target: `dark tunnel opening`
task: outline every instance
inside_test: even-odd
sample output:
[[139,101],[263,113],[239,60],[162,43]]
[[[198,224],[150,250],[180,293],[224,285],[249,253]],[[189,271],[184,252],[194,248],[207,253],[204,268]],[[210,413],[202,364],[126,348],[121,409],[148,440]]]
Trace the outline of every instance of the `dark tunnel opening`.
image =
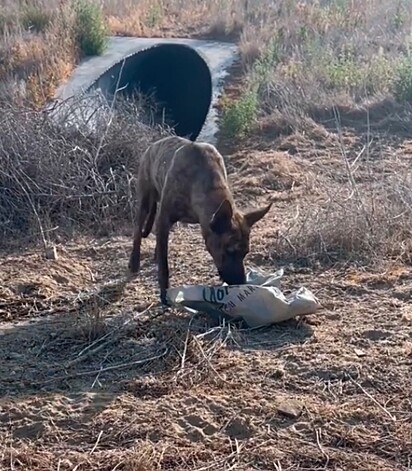
[[193,49],[186,45],[174,44],[159,44],[129,56],[106,71],[90,88],[95,89],[100,88],[104,95],[111,101],[118,85],[118,94],[129,97],[138,91],[146,95],[154,95],[156,102],[162,107],[162,114],[153,117],[156,123],[164,122],[169,126],[173,127],[176,134],[180,136],[195,140],[198,136],[206,119],[212,99],[212,80],[210,70],[203,58]]

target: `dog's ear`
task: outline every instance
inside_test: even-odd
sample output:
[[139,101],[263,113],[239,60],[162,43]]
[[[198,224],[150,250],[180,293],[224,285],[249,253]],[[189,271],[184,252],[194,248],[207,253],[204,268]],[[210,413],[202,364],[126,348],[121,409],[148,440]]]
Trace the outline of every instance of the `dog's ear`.
[[268,206],[258,209],[253,210],[243,215],[246,222],[250,229],[256,222],[260,220],[267,214],[271,207],[273,203],[270,203]]
[[233,215],[233,208],[231,203],[229,200],[225,199],[213,215],[210,222],[210,229],[214,232],[218,234],[222,234],[228,230],[231,226],[231,223]]

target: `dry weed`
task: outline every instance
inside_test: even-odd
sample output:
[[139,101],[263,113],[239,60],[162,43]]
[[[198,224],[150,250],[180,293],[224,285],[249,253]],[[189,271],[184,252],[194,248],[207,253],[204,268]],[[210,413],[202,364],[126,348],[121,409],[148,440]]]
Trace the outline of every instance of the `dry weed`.
[[[11,104],[4,104],[0,118],[3,136],[0,152],[1,207],[0,214],[3,244],[17,236],[24,236],[27,240],[40,235],[48,240],[57,228],[72,234],[79,230],[111,232],[117,224],[133,220],[135,195],[132,177],[138,166],[139,157],[153,139],[162,134],[164,130],[133,122],[139,112],[133,104],[133,115],[129,114],[127,108],[105,116],[105,122],[100,122],[94,133],[83,133],[71,128],[63,129],[48,116],[41,112],[17,109]],[[80,100],[71,106],[70,112],[75,114],[82,105]],[[67,112],[64,104],[59,106]]]

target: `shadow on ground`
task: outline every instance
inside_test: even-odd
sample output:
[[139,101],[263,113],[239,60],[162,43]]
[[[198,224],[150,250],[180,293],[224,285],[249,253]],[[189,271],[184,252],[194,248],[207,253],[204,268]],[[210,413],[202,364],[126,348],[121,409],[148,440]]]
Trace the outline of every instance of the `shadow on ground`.
[[[304,343],[311,335],[310,326],[292,320],[274,327],[255,330],[239,329],[235,325],[216,326],[204,315],[191,316],[173,309],[163,312],[159,306],[149,305],[140,307],[140,312],[125,309],[120,302],[127,283],[123,281],[103,286],[96,294],[67,303],[65,313],[60,306],[56,314],[5,325],[0,338],[0,431],[22,441],[50,440],[53,427],[63,436],[75,430],[78,445],[80,432],[86,442],[96,438],[89,428],[99,415],[114,408],[118,397],[125,393],[144,400],[161,398],[175,391],[184,391],[188,384],[224,383],[224,371],[232,364],[224,359],[231,357],[231,351],[274,350]],[[162,380],[152,380],[161,376]]]

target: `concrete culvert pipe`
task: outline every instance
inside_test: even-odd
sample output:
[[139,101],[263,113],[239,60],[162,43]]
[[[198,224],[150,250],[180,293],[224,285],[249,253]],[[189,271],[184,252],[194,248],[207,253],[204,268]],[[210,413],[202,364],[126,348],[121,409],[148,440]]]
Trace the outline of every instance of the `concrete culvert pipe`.
[[181,44],[158,44],[128,56],[122,61],[118,62],[99,77],[89,90],[100,89],[108,100],[112,100],[117,86],[118,94],[130,97],[137,92],[153,96],[163,112],[153,118],[157,122],[165,121],[167,125],[173,127],[177,135],[195,140],[201,131],[206,119],[212,100],[212,77],[208,66],[202,57],[192,48]]

